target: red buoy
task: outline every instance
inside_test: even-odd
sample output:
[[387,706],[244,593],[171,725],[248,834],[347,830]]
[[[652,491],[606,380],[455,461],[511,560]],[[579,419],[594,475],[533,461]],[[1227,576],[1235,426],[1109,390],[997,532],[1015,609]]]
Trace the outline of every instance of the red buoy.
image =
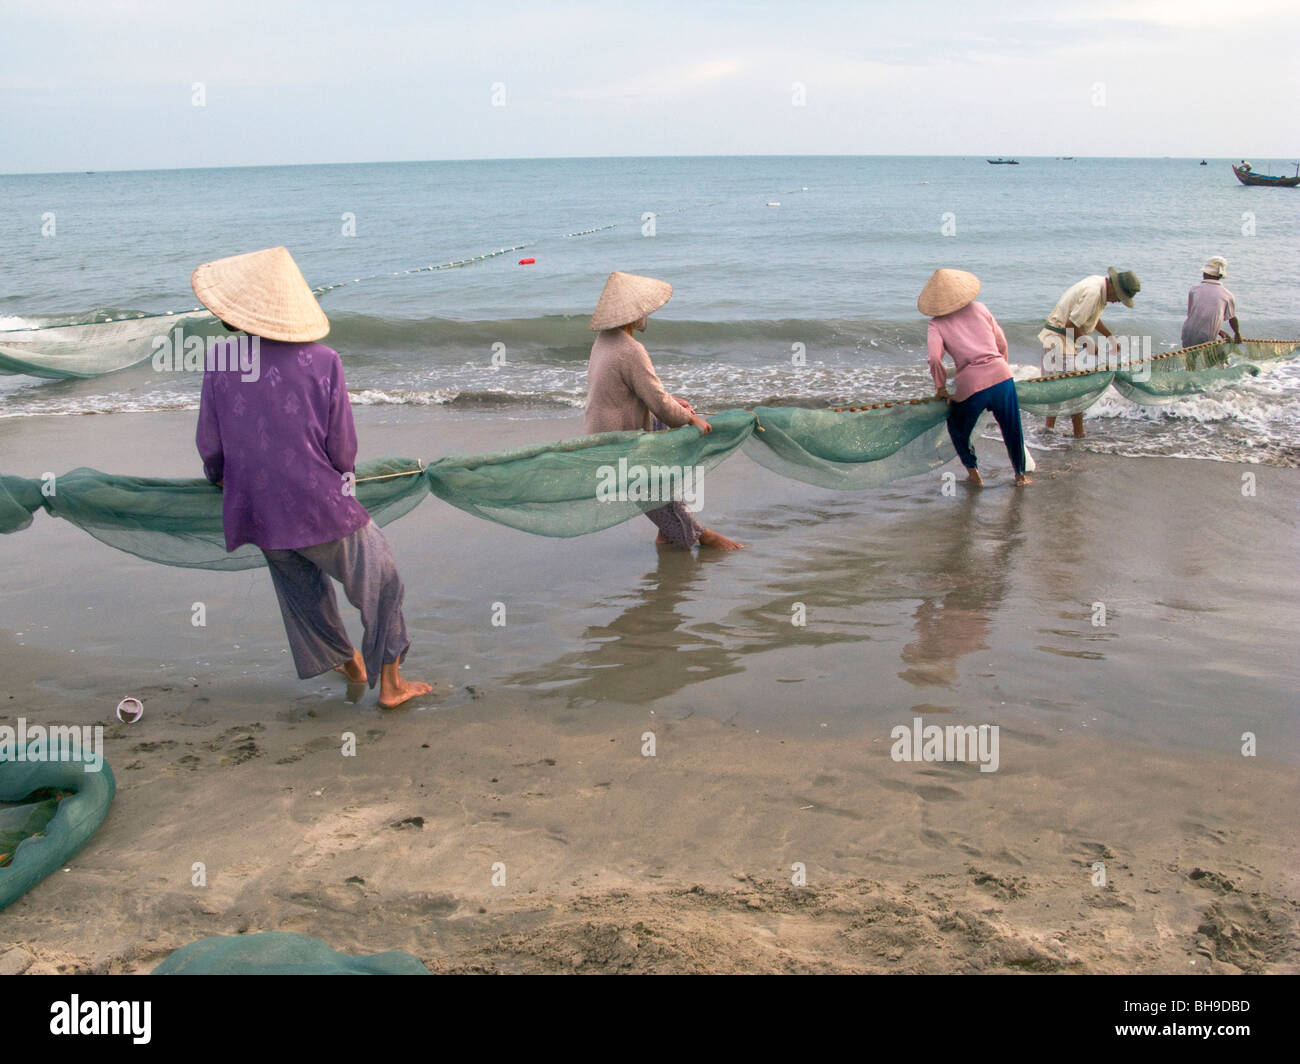
[[535,258],[530,257],[519,260],[519,265],[531,265],[535,263]]

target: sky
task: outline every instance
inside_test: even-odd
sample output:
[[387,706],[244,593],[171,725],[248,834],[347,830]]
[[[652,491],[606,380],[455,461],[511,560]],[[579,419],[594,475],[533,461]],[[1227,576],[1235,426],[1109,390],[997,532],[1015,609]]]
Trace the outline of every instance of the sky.
[[1287,160],[1300,156],[1293,104],[1300,96],[1300,5],[1293,0],[1024,0],[982,3],[941,0],[745,3],[718,0],[574,3],[223,0],[215,5],[159,0],[0,0],[0,173],[479,158],[785,154],[1177,156]]

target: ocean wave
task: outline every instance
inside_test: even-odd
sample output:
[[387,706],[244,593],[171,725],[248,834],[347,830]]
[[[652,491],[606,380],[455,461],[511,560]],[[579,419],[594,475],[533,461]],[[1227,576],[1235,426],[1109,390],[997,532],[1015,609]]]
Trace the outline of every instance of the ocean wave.
[[569,409],[582,408],[585,403],[585,395],[510,391],[462,391],[454,389],[415,390],[403,389],[393,390],[369,388],[348,392],[353,406],[427,406],[500,408],[523,405],[546,406]]
[[27,417],[68,417],[81,415],[157,413],[171,411],[198,410],[199,404],[196,396],[119,393],[108,395],[88,395],[65,399],[26,398],[20,403],[10,401],[0,408],[0,420]]
[[187,312],[195,308],[162,312],[141,310],[137,308],[98,307],[80,311],[56,315],[0,315],[0,332],[22,331],[27,332],[38,329],[53,328],[63,329],[72,326],[87,324],[100,324],[104,322],[155,317],[165,317]]
[[[331,314],[331,332],[327,342],[348,357],[365,359],[369,353],[446,348],[460,352],[482,351],[490,355],[495,344],[503,344],[506,350],[548,351],[558,359],[587,360],[594,338],[587,315],[550,315],[528,318],[460,321],[446,318],[396,318],[350,313]],[[642,338],[653,351],[745,347],[790,350],[793,344],[803,344],[806,349],[881,348],[912,351],[924,344],[926,321],[895,322],[866,319],[680,320],[655,318]]]

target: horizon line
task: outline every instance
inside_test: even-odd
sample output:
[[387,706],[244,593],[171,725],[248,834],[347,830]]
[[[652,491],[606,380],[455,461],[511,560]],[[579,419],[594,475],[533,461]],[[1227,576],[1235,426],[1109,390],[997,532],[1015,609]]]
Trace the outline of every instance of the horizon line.
[[[0,177],[68,176],[101,174],[162,173],[212,170],[265,169],[299,167],[417,165],[451,163],[598,161],[609,160],[732,159],[965,159],[990,159],[987,153],[962,152],[930,154],[856,153],[776,153],[655,155],[493,156],[433,159],[397,159],[354,161],[275,163],[247,163],[223,166],[201,166],[17,171],[0,173]],[[1029,159],[1055,161],[1090,160],[1130,160],[1147,161],[1212,159],[1210,156],[1113,156],[1078,154],[1070,156],[1014,154],[995,156],[1004,159]],[[1231,163],[1230,157],[1216,157],[1213,161]],[[1274,161],[1282,156],[1269,156]]]

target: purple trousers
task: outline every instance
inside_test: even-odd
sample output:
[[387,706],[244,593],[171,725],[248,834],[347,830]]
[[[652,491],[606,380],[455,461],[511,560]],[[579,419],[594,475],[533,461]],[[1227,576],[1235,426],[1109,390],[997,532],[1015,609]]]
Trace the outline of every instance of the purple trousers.
[[[687,549],[694,547],[698,542],[705,529],[684,506],[682,502],[672,502],[653,510],[647,511],[645,515],[658,527],[662,535],[676,546]],[[666,431],[668,426],[656,417],[652,417],[651,422],[653,431]]]
[[264,550],[298,675],[303,679],[319,675],[351,660],[354,651],[339,614],[331,577],[340,583],[349,602],[360,611],[364,632],[362,651],[370,688],[379,682],[381,665],[400,663],[410,645],[402,611],[404,592],[387,540],[373,521],[339,540],[291,550]]
[[664,537],[677,546],[688,549],[696,545],[705,530],[681,502],[672,502],[653,510],[647,511],[645,515],[657,526]]

